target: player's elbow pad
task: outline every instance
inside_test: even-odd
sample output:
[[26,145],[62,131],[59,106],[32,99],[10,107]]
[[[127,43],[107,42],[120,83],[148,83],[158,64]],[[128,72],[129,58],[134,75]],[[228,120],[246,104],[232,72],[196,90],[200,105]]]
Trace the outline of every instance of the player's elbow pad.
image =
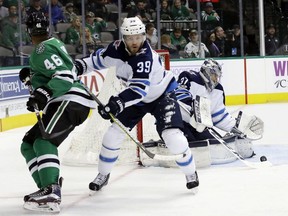
[[77,75],[79,76],[86,72],[87,70],[87,66],[86,62],[81,59],[76,59],[74,63],[75,66],[77,70]]

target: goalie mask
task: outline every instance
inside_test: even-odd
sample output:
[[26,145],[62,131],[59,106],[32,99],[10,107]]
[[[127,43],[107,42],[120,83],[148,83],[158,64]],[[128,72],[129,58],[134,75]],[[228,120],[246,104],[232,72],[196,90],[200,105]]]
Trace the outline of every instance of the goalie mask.
[[199,73],[203,80],[208,91],[210,91],[210,92],[216,87],[220,80],[222,73],[221,69],[222,69],[219,63],[212,59],[207,59],[209,60],[205,60],[200,69],[200,71]]
[[47,17],[45,16],[43,12],[32,12],[28,17],[26,22],[27,30],[30,36],[45,35],[47,35],[49,32],[49,21]]

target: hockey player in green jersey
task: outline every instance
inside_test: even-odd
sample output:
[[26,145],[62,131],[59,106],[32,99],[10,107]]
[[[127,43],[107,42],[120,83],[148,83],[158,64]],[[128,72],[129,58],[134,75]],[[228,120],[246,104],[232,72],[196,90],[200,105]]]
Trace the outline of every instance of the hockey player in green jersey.
[[20,71],[19,76],[20,80],[27,83],[31,86],[32,91],[27,103],[27,108],[30,112],[43,110],[42,120],[44,127],[44,131],[40,129],[39,124],[35,124],[25,135],[22,141],[21,148],[21,152],[25,159],[33,179],[39,190],[24,197],[24,208],[29,210],[51,212],[59,212],[61,199],[61,184],[59,180],[60,164],[58,156],[58,147],[74,128],[84,122],[89,114],[90,108],[95,108],[96,104],[80,82],[77,77],[76,69],[71,58],[68,54],[63,43],[55,38],[49,38],[49,21],[42,12],[31,13],[26,22],[28,32],[30,35],[35,48],[29,59],[30,68],[24,68]]

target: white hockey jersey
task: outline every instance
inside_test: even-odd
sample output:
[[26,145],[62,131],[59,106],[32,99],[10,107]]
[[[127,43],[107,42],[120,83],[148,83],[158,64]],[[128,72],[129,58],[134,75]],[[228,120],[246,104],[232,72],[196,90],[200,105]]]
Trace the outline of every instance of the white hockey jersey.
[[176,91],[177,99],[186,104],[191,106],[192,98],[195,99],[197,95],[208,98],[211,103],[211,113],[213,124],[214,126],[227,132],[230,132],[235,125],[236,121],[227,110],[225,104],[225,95],[223,86],[219,83],[210,93],[206,88],[203,80],[198,72],[192,72],[184,71],[179,75],[178,80],[179,86]]
[[197,43],[191,42],[190,42],[185,46],[184,51],[187,56],[187,57],[198,58],[205,58],[208,54],[209,56],[209,51],[205,44],[201,42],[200,45],[200,52],[199,49],[199,41],[195,42]]
[[108,45],[105,49],[100,49],[91,54],[90,56],[83,59],[86,63],[89,71],[89,67],[99,70],[109,67],[116,66],[116,77],[124,82],[127,87],[118,95],[125,103],[125,107],[131,106],[140,102],[148,103],[152,102],[161,96],[164,92],[173,90],[177,87],[177,83],[172,73],[167,73],[164,68],[160,56],[150,46],[147,41],[145,41],[140,51],[134,56],[130,56],[125,46],[124,42],[120,40],[116,40]]

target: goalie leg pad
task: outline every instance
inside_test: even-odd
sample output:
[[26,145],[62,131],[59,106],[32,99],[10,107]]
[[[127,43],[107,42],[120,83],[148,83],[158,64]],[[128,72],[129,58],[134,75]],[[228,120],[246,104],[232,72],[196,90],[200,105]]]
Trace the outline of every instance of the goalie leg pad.
[[[212,139],[209,140],[210,145],[211,163],[213,165],[230,163],[237,160],[237,158],[221,144],[220,144],[218,140]],[[234,136],[223,140],[227,143],[227,147],[228,146],[236,151],[237,151],[237,149],[235,145],[235,141],[236,137]]]
[[254,151],[252,147],[252,143],[251,140],[246,139],[236,138],[235,142],[235,146],[237,150],[238,153],[244,158],[249,158],[254,156],[255,155]]

